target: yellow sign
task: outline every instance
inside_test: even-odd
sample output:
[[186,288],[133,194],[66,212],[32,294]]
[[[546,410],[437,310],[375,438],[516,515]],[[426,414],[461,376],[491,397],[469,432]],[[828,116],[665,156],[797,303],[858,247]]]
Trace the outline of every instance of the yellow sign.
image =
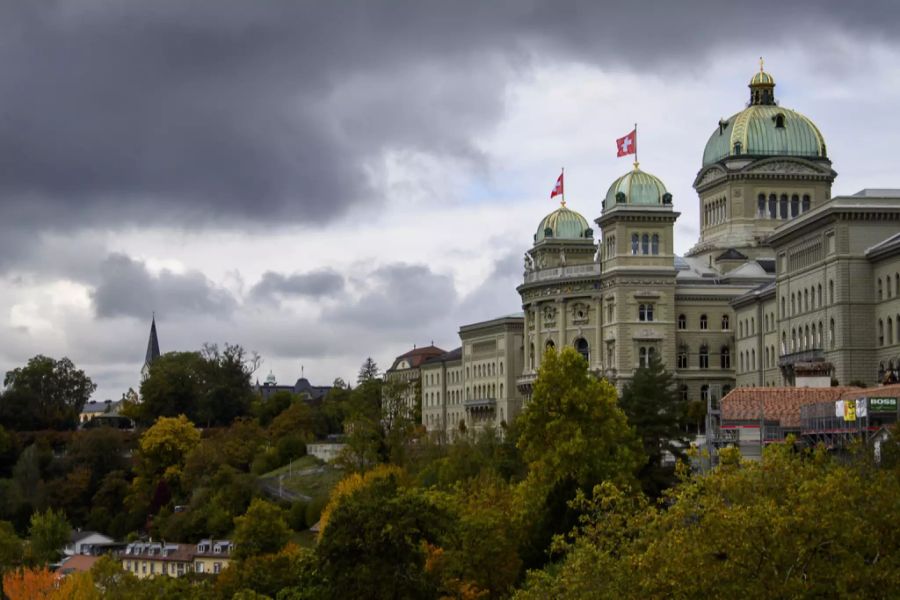
[[844,402],[844,420],[849,422],[850,421],[856,421],[856,402],[851,400]]

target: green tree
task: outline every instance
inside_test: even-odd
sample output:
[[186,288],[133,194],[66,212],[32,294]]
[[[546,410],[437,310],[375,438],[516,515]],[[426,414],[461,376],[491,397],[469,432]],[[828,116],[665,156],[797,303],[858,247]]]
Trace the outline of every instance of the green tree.
[[23,548],[23,541],[18,536],[12,524],[7,521],[0,521],[0,576],[8,570],[16,568],[20,566],[22,562]]
[[579,487],[588,489],[602,481],[630,482],[644,461],[638,441],[617,404],[615,388],[606,381],[597,379],[588,372],[586,360],[572,348],[566,347],[559,353],[552,349],[544,354],[531,400],[519,417],[519,432],[518,446],[529,467],[529,475],[551,484],[571,477]]
[[290,538],[290,529],[287,524],[283,510],[270,502],[257,498],[252,501],[245,514],[234,519],[235,529],[233,539],[235,546],[235,557],[242,558],[277,552],[283,548]]
[[76,426],[79,413],[97,387],[83,371],[76,368],[69,358],[57,360],[41,355],[30,358],[26,365],[7,372],[4,381],[5,391],[0,399],[0,422],[16,430],[55,429],[71,429]]
[[401,488],[396,473],[388,472],[385,476],[360,479],[364,484],[342,496],[337,503],[329,508],[327,518],[323,515],[324,526],[316,549],[321,573],[327,585],[327,598],[437,598],[438,579],[426,570],[426,562],[433,548],[440,546],[446,532],[451,528],[449,516],[417,490]]
[[158,417],[175,417],[183,414],[192,420],[196,419],[200,399],[206,386],[205,376],[206,372],[204,359],[199,352],[170,352],[160,356],[151,363],[147,378],[141,383],[140,390],[141,403],[137,407],[137,419],[146,424],[153,423]]
[[686,433],[688,416],[686,402],[681,399],[672,374],[667,371],[658,357],[652,355],[648,366],[637,369],[631,382],[625,386],[620,403],[621,408],[641,439],[644,451],[648,459],[638,474],[644,491],[652,497],[658,497],[661,492],[676,482],[674,464],[670,466],[662,464],[667,456],[681,460],[690,443]]
[[567,532],[575,523],[578,515],[569,504],[579,490],[591,490],[598,482],[613,481],[628,487],[638,487],[635,475],[645,460],[638,440],[617,403],[615,388],[606,381],[596,379],[588,370],[587,361],[572,348],[568,347],[559,352],[548,350],[543,356],[531,400],[516,422],[520,432],[517,444],[528,467],[528,474],[517,491],[522,507],[521,513],[528,525],[521,553],[525,566],[531,568],[544,564],[548,558],[547,549],[553,536]]
[[726,453],[720,467],[707,474],[695,474],[665,493],[665,506],[647,503],[606,483],[589,498],[582,496],[577,500],[584,518],[568,543],[564,562],[551,569],[530,574],[526,589],[515,596],[521,600],[544,598],[662,598],[745,597],[750,598],[899,597],[900,589],[900,528],[893,517],[900,505],[900,481],[896,472],[834,461],[821,450],[799,453],[788,443],[768,447],[761,462],[741,462],[736,452]]
[[252,374],[258,367],[261,359],[254,353],[249,354],[239,345],[226,344],[221,351],[216,344],[205,344],[201,353],[204,363],[205,375],[204,379],[205,385],[198,403],[197,422],[207,426],[218,425],[228,425],[236,418],[249,414],[250,405],[253,397],[250,380]]
[[63,547],[68,543],[71,530],[70,526],[62,512],[48,509],[44,513],[37,512],[32,515],[29,529],[30,543],[30,559],[33,564],[38,565],[53,563],[60,557]]
[[380,378],[380,372],[378,367],[374,360],[368,356],[360,368],[357,379],[357,383],[360,384]]

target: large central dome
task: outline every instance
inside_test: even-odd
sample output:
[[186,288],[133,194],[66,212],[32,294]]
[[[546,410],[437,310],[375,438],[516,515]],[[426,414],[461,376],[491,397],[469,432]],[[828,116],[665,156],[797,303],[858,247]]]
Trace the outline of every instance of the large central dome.
[[742,111],[720,122],[718,128],[713,132],[706,145],[703,157],[703,166],[707,166],[725,158],[740,156],[793,156],[809,158],[823,158],[827,156],[824,138],[818,128],[810,119],[795,111],[778,106],[774,98],[775,80],[763,70],[755,74],[750,83],[751,95],[750,105]]

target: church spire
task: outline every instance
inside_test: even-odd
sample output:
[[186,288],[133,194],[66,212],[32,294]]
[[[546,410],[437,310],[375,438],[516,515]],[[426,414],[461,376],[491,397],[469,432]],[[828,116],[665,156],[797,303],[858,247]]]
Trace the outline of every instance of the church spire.
[[160,350],[155,321],[155,312],[152,318],[150,331],[144,365],[142,371],[145,377],[148,373],[150,364],[160,356]]

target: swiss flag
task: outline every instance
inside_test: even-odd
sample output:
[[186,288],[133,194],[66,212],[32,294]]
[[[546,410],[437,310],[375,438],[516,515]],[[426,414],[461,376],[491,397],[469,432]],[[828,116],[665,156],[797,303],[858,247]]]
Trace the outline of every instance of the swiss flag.
[[623,137],[618,139],[617,140],[617,157],[620,157],[631,154],[636,154],[636,129]]
[[563,194],[564,186],[564,175],[565,174],[561,173],[552,191],[551,192],[550,197],[552,200],[555,196]]

